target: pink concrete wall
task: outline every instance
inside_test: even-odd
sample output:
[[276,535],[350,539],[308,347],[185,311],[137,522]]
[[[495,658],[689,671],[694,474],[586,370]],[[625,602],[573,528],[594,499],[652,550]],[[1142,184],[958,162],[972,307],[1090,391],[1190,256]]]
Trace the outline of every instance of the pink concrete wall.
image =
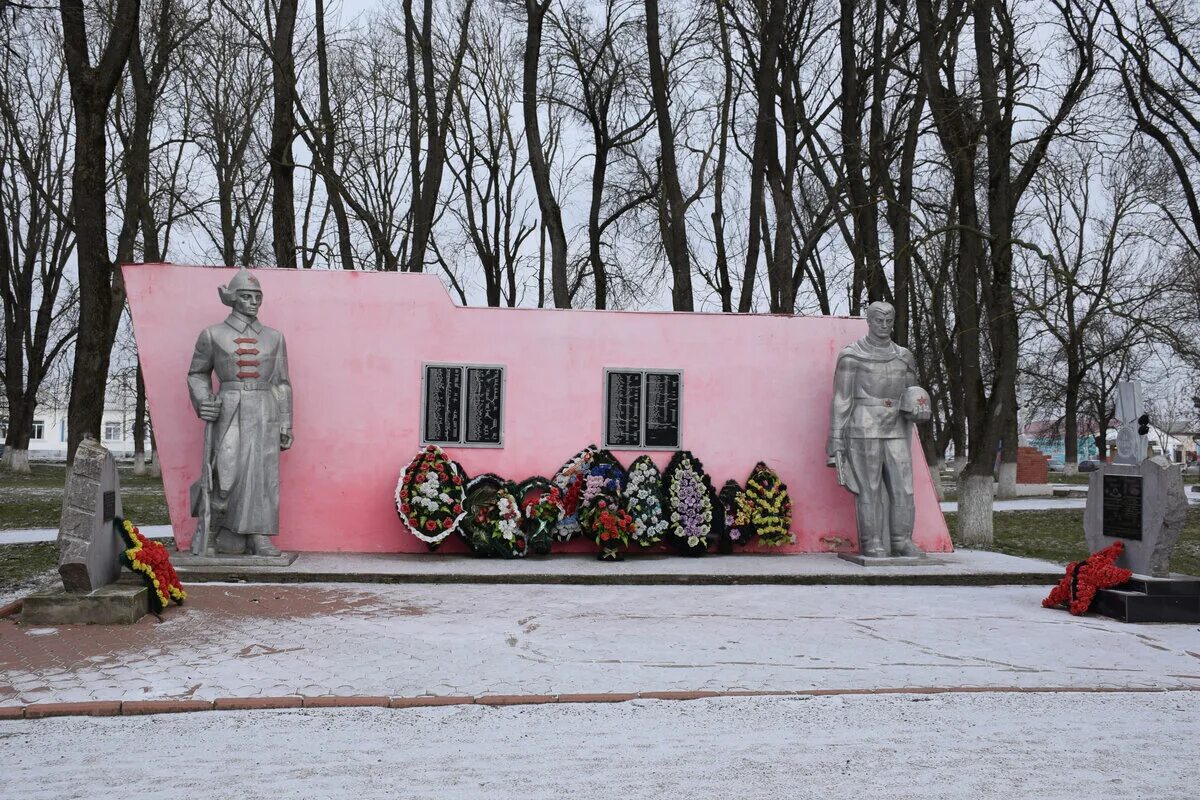
[[[602,443],[603,367],[683,369],[683,444],[703,461],[718,489],[728,477],[744,482],[755,462],[762,459],[779,472],[793,496],[796,544],[782,551],[856,550],[852,496],[835,483],[834,471],[824,466],[832,372],[838,350],[866,332],[864,320],[844,318],[456,307],[435,275],[291,270],[257,270],[265,295],[260,321],[286,334],[295,399],[293,448],[282,455],[281,548],[305,551],[426,552],[426,546],[402,528],[391,501],[398,474],[419,448],[421,364],[427,360],[507,365],[504,449],[447,448],[471,475],[489,471],[517,480],[536,474],[549,476],[570,456],[589,443]],[[189,404],[185,377],[197,333],[227,315],[216,290],[235,274],[231,269],[152,264],[123,267],[173,526],[181,548],[189,542],[195,523],[188,513],[188,487],[199,473],[203,426]],[[927,468],[914,439],[917,517],[915,541],[929,551],[949,551],[951,544]],[[629,464],[639,451],[616,451],[622,463]],[[462,552],[462,543],[452,539],[441,551]],[[664,468],[671,452],[651,453]]]

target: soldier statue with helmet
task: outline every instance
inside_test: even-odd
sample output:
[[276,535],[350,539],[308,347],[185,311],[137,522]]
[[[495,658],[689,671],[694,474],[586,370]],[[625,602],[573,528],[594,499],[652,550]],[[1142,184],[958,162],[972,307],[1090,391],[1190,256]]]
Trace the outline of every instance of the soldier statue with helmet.
[[910,351],[894,343],[891,338],[895,317],[894,307],[885,302],[874,302],[866,310],[869,334],[843,349],[837,358],[826,463],[837,470],[838,482],[855,494],[858,535],[862,555],[869,557],[919,557],[925,554],[912,540],[915,515],[911,450],[911,423],[928,421],[932,410],[927,392],[917,385],[916,364]]

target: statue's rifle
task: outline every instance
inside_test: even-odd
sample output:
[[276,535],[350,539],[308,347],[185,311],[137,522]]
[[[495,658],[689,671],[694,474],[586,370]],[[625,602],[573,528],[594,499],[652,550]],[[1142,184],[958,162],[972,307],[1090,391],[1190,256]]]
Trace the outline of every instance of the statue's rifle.
[[214,423],[206,420],[204,438],[204,458],[201,477],[199,483],[199,496],[198,523],[196,531],[191,543],[191,551],[193,555],[202,556],[207,555],[211,533],[212,516],[211,507],[211,494],[213,485],[212,472],[212,443]]

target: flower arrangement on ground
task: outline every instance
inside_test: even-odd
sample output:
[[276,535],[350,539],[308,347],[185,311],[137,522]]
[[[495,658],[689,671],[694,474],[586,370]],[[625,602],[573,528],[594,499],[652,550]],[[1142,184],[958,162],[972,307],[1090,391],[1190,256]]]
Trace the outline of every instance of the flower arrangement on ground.
[[585,506],[581,507],[580,518],[585,530],[601,549],[597,557],[601,560],[622,560],[624,551],[628,548],[634,531],[634,519],[622,505],[619,498],[614,495],[600,494]]
[[120,562],[143,577],[149,591],[150,609],[155,613],[161,613],[171,600],[179,604],[183,603],[187,595],[170,560],[169,550],[160,542],[147,539],[130,521],[120,518],[114,518],[114,527],[124,544],[119,556]]
[[1088,611],[1098,590],[1118,586],[1128,581],[1132,576],[1132,570],[1119,567],[1114,564],[1124,550],[1123,541],[1117,541],[1108,547],[1094,553],[1082,561],[1069,563],[1064,576],[1059,583],[1041,603],[1046,608],[1066,605],[1071,615],[1082,615]]
[[683,554],[697,556],[705,554],[711,542],[719,538],[724,522],[724,513],[711,482],[701,463],[690,451],[683,450],[675,453],[664,473],[664,493],[667,503],[669,541]]
[[583,449],[564,464],[555,475],[550,483],[559,490],[562,513],[555,528],[555,538],[561,541],[568,541],[578,535],[581,529],[577,514],[586,484],[586,480],[597,453],[596,445],[592,444]]
[[581,494],[580,501],[581,505],[589,503],[601,494],[619,495],[625,487],[629,476],[616,457],[608,449],[597,451],[592,460],[591,465],[584,480],[584,487]]
[[786,486],[775,472],[763,462],[757,462],[747,482],[745,494],[750,508],[750,521],[761,543],[770,546],[778,546],[794,543],[794,536],[791,531],[792,503]]
[[486,557],[519,558],[525,556],[528,548],[528,541],[521,527],[521,511],[517,497],[517,486],[494,475],[486,474],[473,479],[468,483],[466,493],[466,505],[468,512],[461,525],[462,535],[474,555]]
[[400,518],[406,528],[432,551],[456,530],[466,514],[465,501],[465,477],[459,465],[447,457],[440,447],[430,444],[419,452],[405,468],[398,482],[395,494],[395,504]]
[[516,497],[522,509],[522,529],[527,539],[529,551],[536,555],[545,555],[551,552],[554,529],[562,514],[561,495],[557,487],[552,487],[547,479],[535,475],[517,486]]
[[632,538],[640,547],[647,548],[654,547],[660,543],[668,528],[668,522],[665,516],[662,497],[662,477],[656,465],[648,455],[641,455],[629,466],[628,481],[622,496],[626,508],[633,519],[633,529]]
[[756,531],[752,519],[753,508],[746,493],[736,481],[731,479],[726,482],[718,495],[724,511],[725,527],[721,538],[718,543],[718,552],[725,554],[732,552],[732,545],[746,546]]

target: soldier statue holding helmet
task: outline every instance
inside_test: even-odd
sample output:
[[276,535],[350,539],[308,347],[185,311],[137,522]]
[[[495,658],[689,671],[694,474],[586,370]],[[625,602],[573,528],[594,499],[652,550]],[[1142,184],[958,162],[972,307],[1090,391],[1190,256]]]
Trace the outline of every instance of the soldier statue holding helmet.
[[891,338],[895,317],[894,307],[885,302],[873,302],[867,308],[868,335],[843,349],[839,355],[835,371],[827,465],[837,469],[839,483],[856,495],[857,525],[861,554],[868,557],[919,557],[925,554],[912,540],[915,512],[911,450],[911,423],[928,421],[932,412],[928,393],[917,385],[916,363],[910,351],[894,343]]
[[[228,284],[218,290],[222,302],[233,309],[223,322],[205,328],[198,337],[187,378],[190,398],[198,416],[206,422],[206,445],[203,490],[193,490],[193,515],[201,517],[204,534],[194,550],[197,555],[226,554],[281,555],[271,540],[279,532],[279,452],[292,446],[292,397],[285,340],[281,332],[263,325],[256,319],[264,297],[259,281],[250,271],[242,267]],[[214,394],[211,377],[215,373],[220,386]]]

